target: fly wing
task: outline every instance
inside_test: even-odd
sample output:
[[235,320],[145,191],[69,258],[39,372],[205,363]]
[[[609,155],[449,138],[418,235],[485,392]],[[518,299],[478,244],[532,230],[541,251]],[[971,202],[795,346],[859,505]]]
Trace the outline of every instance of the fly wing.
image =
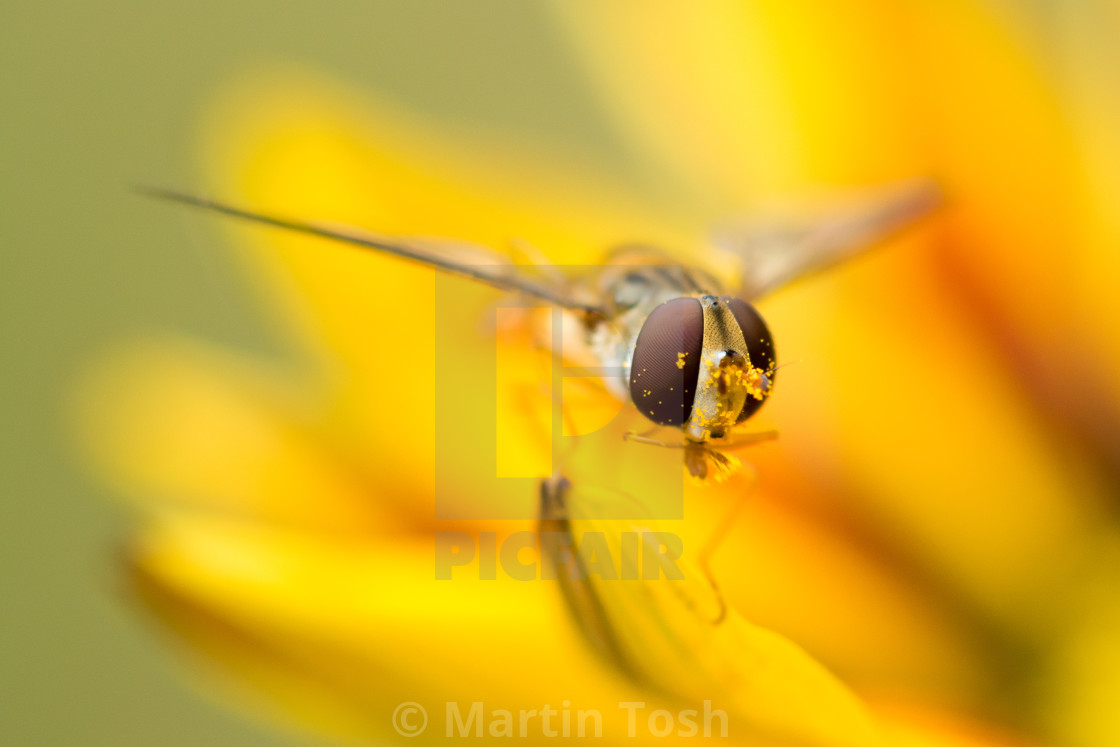
[[535,275],[529,267],[510,264],[509,259],[490,249],[469,242],[444,239],[390,235],[308,221],[295,220],[251,211],[206,198],[164,189],[143,187],[138,189],[141,193],[256,223],[323,238],[369,250],[381,252],[480,282],[504,291],[525,294],[555,306],[601,315],[601,308],[576,296],[566,282],[556,279],[546,280]]
[[746,300],[756,299],[792,281],[816,273],[879,244],[933,211],[941,203],[941,193],[936,183],[928,178],[897,183],[836,204],[831,208],[806,217],[785,221],[754,221],[718,230],[712,238],[716,247],[742,258],[741,296]]

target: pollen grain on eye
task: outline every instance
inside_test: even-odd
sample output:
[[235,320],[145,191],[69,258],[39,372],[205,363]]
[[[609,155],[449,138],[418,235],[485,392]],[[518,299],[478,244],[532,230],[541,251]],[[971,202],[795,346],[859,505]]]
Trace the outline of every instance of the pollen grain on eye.
[[688,352],[679,352],[677,358],[676,365],[678,369],[683,369],[686,364],[685,359],[688,355]]

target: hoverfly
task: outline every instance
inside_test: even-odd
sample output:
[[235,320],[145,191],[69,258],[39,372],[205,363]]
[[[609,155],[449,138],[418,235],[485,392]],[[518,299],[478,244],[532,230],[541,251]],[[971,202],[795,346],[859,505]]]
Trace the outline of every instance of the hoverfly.
[[[629,440],[683,449],[687,471],[697,479],[727,474],[736,464],[722,451],[773,438],[775,433],[737,433],[737,429],[759,409],[772,392],[777,364],[771,333],[752,302],[793,280],[817,272],[873,246],[931,212],[940,199],[937,187],[927,179],[897,183],[804,220],[728,230],[713,240],[717,247],[740,257],[742,270],[737,287],[725,287],[703,268],[676,264],[667,254],[648,248],[623,248],[613,252],[595,273],[543,280],[527,266],[510,264],[509,259],[487,248],[450,240],[387,235],[258,213],[210,199],[157,188],[141,188],[140,192],[253,222],[375,250],[545,302],[572,315],[597,369],[617,372],[604,377],[605,388],[618,399],[629,401],[655,426],[648,434],[628,433]],[[650,437],[661,427],[678,431],[670,441]]]

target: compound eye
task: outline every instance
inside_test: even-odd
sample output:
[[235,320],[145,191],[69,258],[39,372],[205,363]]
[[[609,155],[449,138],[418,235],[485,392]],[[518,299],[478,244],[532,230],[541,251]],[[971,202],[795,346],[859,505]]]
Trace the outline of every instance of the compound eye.
[[[755,308],[743,300],[734,298],[723,298],[741,328],[748,350],[749,359],[752,366],[765,372],[773,383],[773,368],[776,357],[770,332],[764,321]],[[747,400],[736,422],[742,422],[759,410],[765,400],[750,396]]]
[[699,374],[704,328],[703,312],[700,302],[693,298],[677,298],[658,306],[648,317],[639,333],[634,352],[629,384],[631,397],[638,410],[647,418],[660,425],[680,426],[687,422],[692,409]]

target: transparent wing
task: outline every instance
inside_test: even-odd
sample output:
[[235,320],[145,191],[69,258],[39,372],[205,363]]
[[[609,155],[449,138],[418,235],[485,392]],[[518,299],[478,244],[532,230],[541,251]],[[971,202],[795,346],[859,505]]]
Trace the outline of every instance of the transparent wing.
[[897,183],[836,203],[830,208],[790,220],[755,220],[725,227],[716,231],[712,238],[716,247],[742,258],[741,296],[748,300],[760,297],[792,281],[818,272],[876,245],[932,212],[941,202],[941,191],[931,179],[917,179]]
[[323,238],[388,254],[483,283],[504,291],[521,293],[560,307],[601,315],[603,311],[599,306],[576,297],[568,284],[559,279],[546,280],[534,275],[531,267],[511,264],[507,258],[485,247],[463,241],[390,235],[319,223],[289,219],[251,211],[206,198],[159,188],[139,187],[141,193],[256,223]]

